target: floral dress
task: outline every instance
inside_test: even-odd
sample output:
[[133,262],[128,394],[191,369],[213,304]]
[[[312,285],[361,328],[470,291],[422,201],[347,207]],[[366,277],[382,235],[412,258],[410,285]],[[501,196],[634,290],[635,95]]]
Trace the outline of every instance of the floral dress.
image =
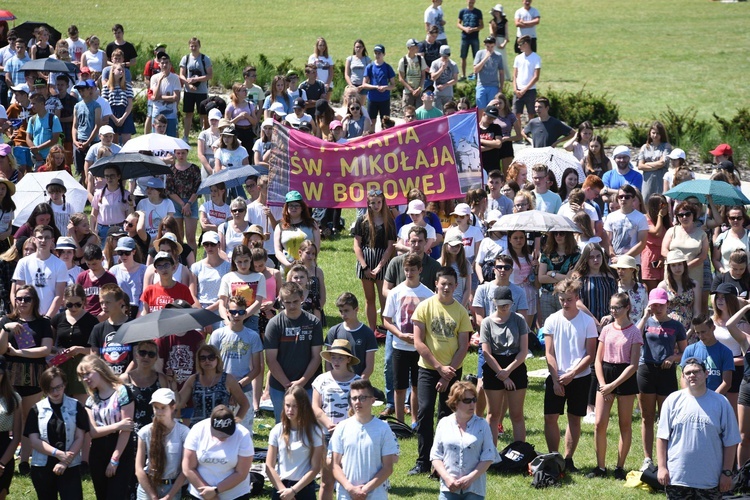
[[637,283],[634,291],[633,286],[625,290],[619,283],[617,293],[626,293],[630,296],[631,308],[629,317],[633,324],[637,324],[643,316],[643,313],[648,302],[648,291],[643,283]]
[[693,306],[695,298],[693,288],[688,289],[679,294],[669,288],[667,290],[668,299],[667,308],[669,317],[680,322],[687,332],[690,328],[694,312]]

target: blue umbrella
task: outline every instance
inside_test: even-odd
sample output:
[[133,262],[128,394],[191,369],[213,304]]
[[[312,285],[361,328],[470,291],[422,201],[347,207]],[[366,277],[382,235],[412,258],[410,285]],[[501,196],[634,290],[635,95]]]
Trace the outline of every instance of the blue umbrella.
[[245,181],[249,176],[260,175],[257,169],[251,165],[234,168],[226,168],[209,176],[200,184],[197,194],[202,195],[206,195],[210,194],[210,187],[220,183],[224,183],[227,189],[238,188],[243,187]]
[[706,195],[710,195],[714,204],[726,206],[739,205],[750,205],[750,200],[737,188],[726,182],[722,181],[701,179],[684,182],[667,191],[664,195],[677,200],[685,200],[691,197],[695,197],[702,203],[707,203]]

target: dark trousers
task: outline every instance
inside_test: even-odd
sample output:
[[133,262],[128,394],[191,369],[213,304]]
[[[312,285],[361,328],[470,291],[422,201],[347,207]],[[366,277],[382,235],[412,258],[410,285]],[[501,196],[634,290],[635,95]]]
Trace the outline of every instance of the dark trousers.
[[82,176],[84,171],[85,157],[90,147],[82,149],[74,148],[75,173],[76,173]]
[[[315,487],[316,485],[314,481],[306,486],[300,491],[295,495],[295,500],[316,500],[317,496]],[[296,483],[295,481],[283,480],[282,482],[284,486],[288,488],[293,487]],[[272,500],[279,500],[280,496],[278,491],[274,491],[272,495]]]
[[455,382],[461,380],[462,369],[458,369],[455,377],[450,383],[447,389],[442,392],[437,392],[436,385],[441,378],[438,371],[420,367],[418,378],[418,407],[417,419],[418,451],[417,463],[429,468],[430,461],[429,457],[434,438],[434,415],[436,398],[438,402],[438,420],[449,415],[453,412],[447,405],[447,401],[451,388]]
[[[61,475],[56,475],[53,471],[53,465],[49,464],[43,467],[32,466],[30,475],[38,500],[57,500],[59,495],[60,500],[82,500],[83,498],[80,470],[79,466],[69,468]],[[48,462],[53,461],[48,458]]]
[[135,454],[132,440],[129,440],[120,458],[120,462],[113,477],[106,477],[106,469],[117,444],[118,432],[100,438],[92,439],[89,460],[90,473],[97,500],[121,500],[130,498],[131,489],[135,481]]

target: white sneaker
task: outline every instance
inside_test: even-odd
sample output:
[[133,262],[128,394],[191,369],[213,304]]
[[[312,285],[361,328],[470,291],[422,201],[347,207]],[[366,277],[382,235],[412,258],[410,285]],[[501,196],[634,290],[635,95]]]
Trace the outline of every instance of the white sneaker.
[[647,470],[651,465],[652,467],[653,463],[652,459],[647,457],[648,458],[644,458],[642,465],[640,469],[641,472]]
[[589,412],[583,419],[583,423],[588,424],[595,424],[595,413],[593,412]]

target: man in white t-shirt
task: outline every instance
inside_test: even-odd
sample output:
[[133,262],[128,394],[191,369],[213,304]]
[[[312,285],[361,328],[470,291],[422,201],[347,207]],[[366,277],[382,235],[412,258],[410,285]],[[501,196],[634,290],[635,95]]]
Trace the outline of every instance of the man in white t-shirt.
[[30,285],[34,287],[39,297],[39,314],[51,317],[58,313],[63,304],[63,295],[68,278],[66,265],[56,256],[51,254],[51,250],[54,244],[54,231],[50,225],[40,225],[34,228],[34,237],[38,249],[35,253],[20,259],[13,274],[13,284],[11,290],[11,297],[14,302],[16,290],[23,285]]
[[438,28],[437,41],[441,43],[441,45],[447,44],[447,39],[444,27],[446,23],[442,8],[443,0],[432,0],[431,5],[425,11],[424,16],[424,20],[426,33],[429,33],[430,28],[434,26]]
[[68,43],[69,53],[71,60],[76,66],[80,66],[81,59],[82,55],[87,49],[85,42],[79,38],[79,31],[77,25],[71,25],[68,29],[68,37],[65,41]]
[[372,414],[372,407],[375,399],[374,390],[370,381],[361,379],[351,383],[349,398],[353,416],[337,424],[330,441],[329,450],[332,454],[333,474],[338,484],[338,499],[349,499],[388,500],[388,479],[393,472],[393,468],[398,461],[399,449],[398,443],[387,422],[375,418]]
[[634,257],[637,264],[641,264],[640,254],[645,247],[648,230],[648,222],[645,215],[634,208],[636,189],[631,185],[625,185],[618,188],[617,197],[621,208],[607,216],[603,225],[608,238],[608,251],[612,264],[616,263],[619,255],[630,255]]
[[[404,421],[405,406],[407,389],[411,387],[410,408],[418,409],[418,393],[417,388],[419,355],[414,345],[414,335],[413,324],[411,320],[413,313],[419,303],[435,295],[432,291],[420,282],[420,274],[422,270],[422,257],[414,253],[408,253],[404,259],[403,268],[406,279],[400,284],[389,291],[383,313],[384,326],[393,336],[392,348],[393,386],[395,390],[394,405],[395,415],[398,420]],[[416,410],[412,415],[412,422],[416,422]]]
[[560,444],[560,430],[558,422],[567,401],[567,415],[568,425],[566,430],[564,455],[567,472],[576,472],[572,458],[580,438],[582,417],[586,415],[589,389],[591,381],[591,364],[596,353],[597,329],[593,318],[577,308],[581,281],[569,278],[555,284],[555,292],[558,296],[562,308],[545,319],[544,329],[546,358],[550,375],[546,378],[544,403],[545,437],[549,452],[558,452]]
[[525,106],[529,120],[536,116],[535,103],[537,96],[536,84],[537,84],[540,76],[541,66],[541,58],[532,49],[531,42],[532,38],[526,35],[521,37],[517,41],[517,46],[521,53],[514,59],[513,70],[513,83],[514,87],[513,100],[513,111],[518,117],[522,114]]
[[[514,20],[517,31],[516,41],[523,36],[530,36],[531,51],[537,52],[537,37],[536,28],[540,21],[540,14],[538,10],[531,6],[532,0],[523,0],[523,6],[516,11],[514,15]],[[517,43],[516,45],[516,53],[520,53]]]

